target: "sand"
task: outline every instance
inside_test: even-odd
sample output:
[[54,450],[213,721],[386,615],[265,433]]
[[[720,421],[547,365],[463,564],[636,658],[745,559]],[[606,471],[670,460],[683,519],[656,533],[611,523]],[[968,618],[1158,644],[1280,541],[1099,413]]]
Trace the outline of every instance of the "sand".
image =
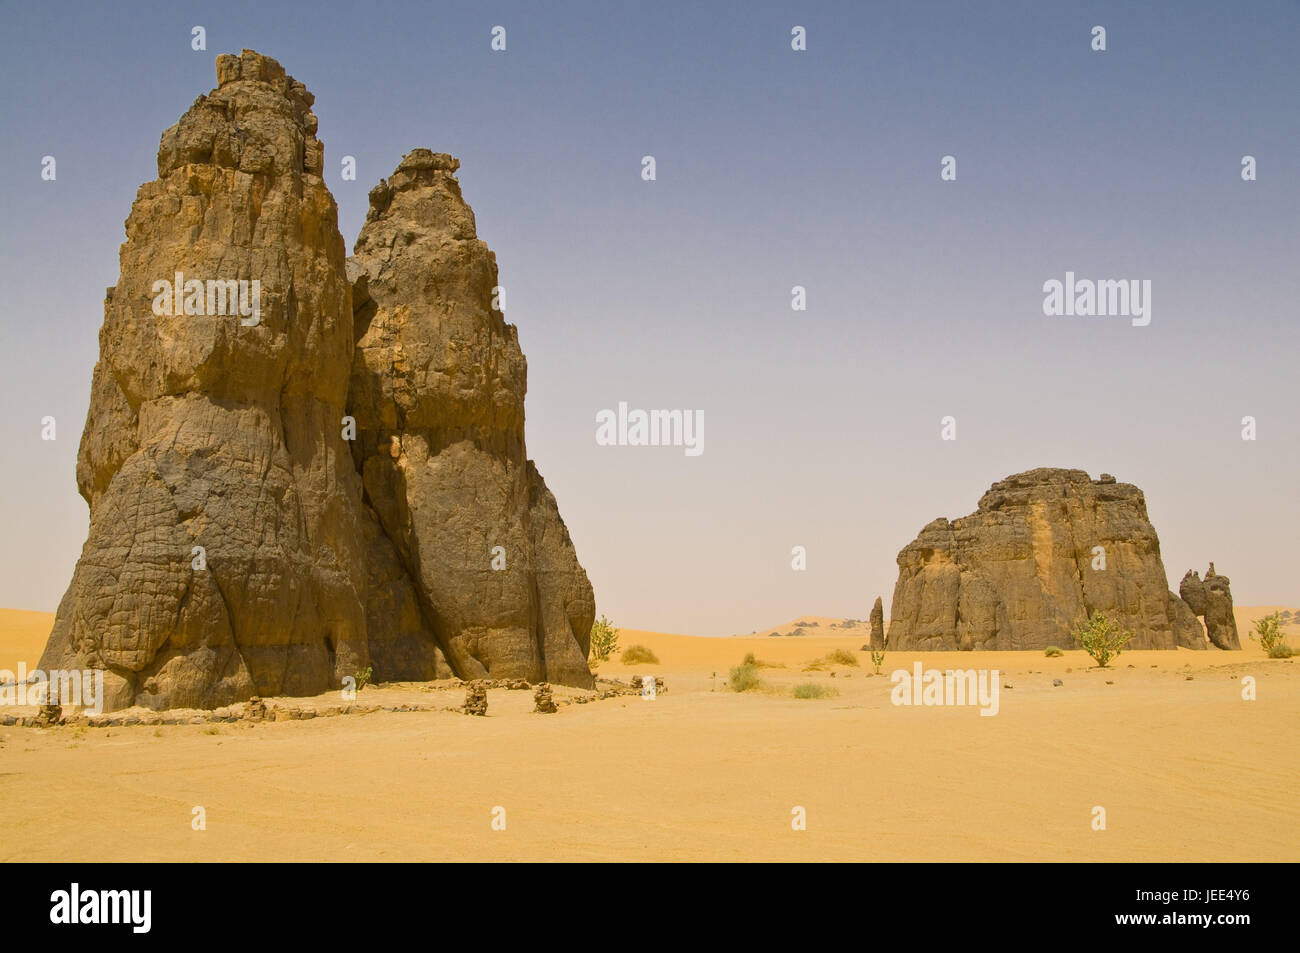
[[[928,668],[997,668],[1005,684],[997,717],[981,717],[976,708],[907,708],[890,704],[891,680],[872,676],[869,655],[854,651],[861,665],[804,673],[803,665],[835,648],[858,649],[860,636],[705,638],[623,630],[620,645],[645,644],[659,656],[660,665],[601,665],[602,678],[649,672],[663,676],[669,691],[652,702],[628,696],[566,707],[550,717],[531,713],[531,693],[492,690],[486,719],[440,711],[359,715],[290,722],[73,729],[0,728],[0,859],[45,861],[260,860],[1100,860],[1143,861],[1300,860],[1300,745],[1300,663],[1267,659],[1251,641],[1242,652],[1125,652],[1107,672],[1093,669],[1080,651],[1051,660],[1038,653],[888,653],[885,673],[920,660]],[[35,664],[52,616],[0,610],[0,668]],[[460,702],[461,692],[405,686],[369,688],[360,694],[367,703]],[[741,694],[725,690],[727,671],[748,652],[784,667],[764,668],[762,690]],[[835,688],[837,697],[801,701],[789,689],[807,681]],[[1257,679],[1257,701],[1240,697],[1245,674]],[[1106,831],[1091,829],[1095,805],[1106,808]],[[206,831],[190,826],[195,806],[205,809]],[[791,829],[796,806],[806,811],[807,830]],[[497,807],[505,808],[505,831],[491,828]],[[1241,607],[1241,622],[1273,607]],[[334,694],[305,704],[339,704]]]

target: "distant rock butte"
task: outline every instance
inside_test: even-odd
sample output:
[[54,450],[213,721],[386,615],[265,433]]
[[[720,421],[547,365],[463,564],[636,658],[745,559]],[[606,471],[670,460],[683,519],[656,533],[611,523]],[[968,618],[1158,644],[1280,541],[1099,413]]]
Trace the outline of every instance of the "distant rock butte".
[[[595,600],[554,501],[523,447],[525,364],[514,329],[491,304],[497,269],[453,178],[457,160],[417,149],[375,190],[353,261],[347,262],[333,198],[322,180],[323,156],[311,94],[274,60],[248,50],[217,58],[218,88],[201,97],[160,140],[157,180],[141,187],[126,223],[119,283],[108,291],[76,479],[90,507],[90,531],[42,657],[41,668],[104,667],[107,707],[218,707],[255,696],[315,695],[370,667],[375,681],[492,675],[590,687],[586,656]],[[204,282],[259,280],[260,318],[249,326],[227,313],[155,314],[155,283],[179,273]],[[347,439],[345,417],[356,418],[356,440]]]
[[1129,649],[1207,648],[1206,631],[1196,616],[1205,614],[1215,646],[1239,649],[1226,577],[1186,578],[1183,587],[1196,598],[1204,588],[1204,603],[1199,608],[1170,591],[1155,529],[1149,521],[1142,491],[1107,474],[1094,481],[1082,470],[1035,469],[996,482],[980,499],[976,512],[962,518],[933,520],[898,556],[899,575],[893,597],[886,645],[896,650],[1072,648],[1074,625],[1098,610],[1134,634]]

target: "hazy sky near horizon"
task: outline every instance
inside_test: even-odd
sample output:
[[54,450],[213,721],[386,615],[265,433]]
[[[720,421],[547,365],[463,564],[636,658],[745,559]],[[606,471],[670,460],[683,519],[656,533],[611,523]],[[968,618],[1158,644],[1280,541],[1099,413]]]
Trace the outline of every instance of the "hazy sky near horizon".
[[[414,146],[455,154],[480,235],[494,251],[529,368],[527,447],[557,498],[603,612],[625,627],[720,635],[766,627],[809,613],[865,618],[877,594],[891,601],[897,552],[933,517],[967,515],[993,480],[1041,465],[1109,472],[1144,489],[1171,582],[1214,559],[1241,604],[1300,603],[1294,540],[1300,535],[1297,319],[1300,308],[1300,3],[603,3],[25,4],[0,3],[0,271],[8,299],[0,355],[3,528],[0,606],[53,610],[71,577],[89,518],[74,478],[106,288],[116,283],[123,224],[139,185],[155,178],[158,136],[215,83],[214,57],[248,47],[275,57],[315,94],[326,170],[349,251],[366,213],[368,190]],[[704,411],[704,454],[690,458],[679,448],[597,446],[594,415],[619,405]],[[1152,281],[1151,320],[1043,315],[1043,282],[1066,275]],[[957,181],[940,181],[942,156],[957,157]],[[807,547],[808,571],[791,571],[793,545]],[[1242,181],[1241,156],[1257,158],[1258,181]],[[807,51],[790,50],[793,25],[807,27]],[[807,287],[807,311],[791,311],[792,286]],[[1090,29],[1105,25],[1108,50],[1092,52]],[[356,156],[357,181],[340,178],[341,156]],[[207,51],[191,51],[191,26],[205,26]],[[657,181],[641,181],[641,156],[655,156]],[[43,416],[57,417],[58,440],[41,441]],[[490,30],[506,26],[507,51],[492,52]],[[944,415],[957,417],[957,440],[939,439]],[[57,180],[41,181],[42,156],[56,156]],[[1258,440],[1240,439],[1244,415],[1257,418]]]

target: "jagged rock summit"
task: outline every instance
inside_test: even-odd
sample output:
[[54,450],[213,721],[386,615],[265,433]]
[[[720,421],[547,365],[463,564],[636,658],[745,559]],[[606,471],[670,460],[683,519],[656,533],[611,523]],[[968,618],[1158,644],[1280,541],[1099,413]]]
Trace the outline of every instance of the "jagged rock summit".
[[78,456],[77,485],[90,507],[90,531],[41,661],[42,669],[104,668],[107,707],[215,707],[257,696],[317,694],[370,667],[376,681],[486,675],[590,686],[585,653],[595,602],[553,498],[525,454],[523,439],[524,360],[514,330],[490,304],[497,270],[452,177],[457,160],[416,149],[375,192],[355,263],[347,262],[333,198],[321,177],[324,159],[311,94],[273,59],[248,51],[217,58],[218,88],[201,97],[160,139],[157,180],[141,187],[126,223],[119,282],[107,292],[89,411]]
[[[1074,647],[1072,627],[1095,610],[1103,612],[1134,634],[1130,649],[1207,648],[1206,631],[1195,616],[1202,615],[1221,627],[1225,595],[1227,619],[1233,618],[1225,580],[1214,601],[1199,609],[1169,590],[1156,532],[1149,520],[1143,491],[1106,474],[1092,481],[1085,471],[1043,468],[1016,474],[996,483],[982,496],[975,513],[957,520],[936,519],[898,554],[899,577],[894,591],[887,643],[891,649],[1042,649],[1049,646]],[[1240,648],[1230,640],[1226,635],[1213,640],[1219,648]]]

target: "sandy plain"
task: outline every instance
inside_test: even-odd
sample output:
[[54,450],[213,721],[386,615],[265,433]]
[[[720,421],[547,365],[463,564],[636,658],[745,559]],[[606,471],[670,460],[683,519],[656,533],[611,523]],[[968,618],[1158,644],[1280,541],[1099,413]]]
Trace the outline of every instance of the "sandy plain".
[[[864,627],[840,631],[818,616],[804,636],[711,638],[622,630],[619,644],[651,647],[660,664],[601,664],[601,679],[662,675],[668,691],[651,702],[627,695],[577,704],[578,691],[557,688],[558,714],[533,714],[531,692],[493,689],[484,719],[456,713],[464,688],[409,684],[367,687],[358,698],[369,705],[433,707],[303,720],[110,727],[0,728],[0,861],[713,860],[1300,861],[1300,662],[1268,659],[1245,635],[1252,620],[1277,607],[1237,607],[1244,651],[1124,652],[1108,670],[1096,670],[1082,652],[888,653],[880,676],[873,676]],[[975,707],[908,707],[892,705],[890,673],[920,660],[926,668],[998,669],[999,714],[983,718]],[[0,670],[36,664],[53,615],[0,609]],[[741,694],[727,689],[727,674],[749,651],[765,662],[762,688]],[[805,672],[806,664],[834,649],[848,649],[860,664]],[[337,692],[311,699],[267,699],[272,706],[337,707]],[[835,689],[833,698],[795,699],[792,686],[811,682]],[[1242,699],[1244,676],[1255,678],[1257,699]],[[207,829],[193,830],[194,808],[203,807]],[[1106,830],[1092,829],[1097,806],[1106,810]],[[806,815],[806,830],[793,829],[797,807]],[[1300,648],[1300,627],[1288,626],[1291,644]]]

